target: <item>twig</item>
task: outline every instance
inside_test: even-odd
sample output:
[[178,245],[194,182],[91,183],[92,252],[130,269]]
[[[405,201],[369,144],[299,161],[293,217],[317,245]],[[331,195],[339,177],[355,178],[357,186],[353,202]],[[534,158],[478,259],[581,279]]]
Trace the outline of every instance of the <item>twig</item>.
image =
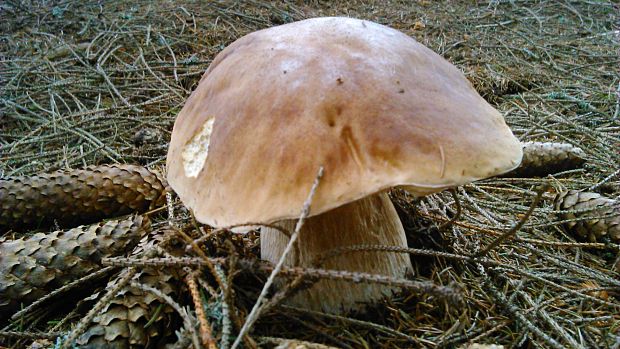
[[204,310],[201,297],[196,283],[196,279],[195,272],[191,272],[186,275],[185,281],[188,286],[194,305],[196,316],[198,319],[200,327],[200,334],[201,340],[203,345],[209,349],[217,349],[217,346],[213,338],[212,331],[211,327],[207,320]]
[[180,94],[177,90],[174,89],[164,81],[158,76],[155,73],[150,67],[144,58],[141,47],[140,49],[139,47],[140,53],[139,57],[141,61],[152,76],[159,81],[162,85],[166,86],[169,90],[182,100],[186,97]]
[[67,349],[72,348],[74,342],[84,331],[90,323],[100,312],[116,295],[123,287],[125,287],[137,272],[136,268],[131,267],[125,270],[125,274],[120,277],[119,281],[110,289],[107,292],[79,322],[75,328],[70,333],[63,343],[61,349]]
[[302,211],[294,231],[291,235],[290,239],[280,259],[271,273],[260,294],[253,308],[252,309],[231,348],[234,349],[239,345],[242,338],[250,329],[260,314],[260,308],[265,299],[267,293],[275,278],[281,270],[283,266],[286,257],[292,248],[306,219],[310,212],[310,208],[313,197],[317,189],[324,171],[322,165],[317,174],[308,196],[303,206]]
[[59,288],[40,298],[31,304],[14,314],[10,319],[15,321],[41,304],[61,293],[66,292],[89,281],[97,278],[101,276],[109,273],[117,267],[109,266],[94,272],[71,282]]
[[546,190],[546,185],[538,190],[537,195],[531,204],[529,209],[519,222],[515,225],[509,230],[492,242],[486,247],[478,253],[477,252],[476,257],[481,257],[485,255],[504,241],[509,238],[517,232],[525,223],[532,214],[539,203],[542,197],[543,192]]
[[375,323],[337,315],[331,314],[305,309],[284,305],[278,305],[278,308],[282,308],[282,309],[311,315],[319,317],[323,317],[344,322],[350,323],[354,325],[374,330],[406,339],[413,343],[419,343],[419,341],[414,337],[398,331],[394,329]]
[[[130,103],[129,102],[118,90],[112,82],[109,77],[106,73],[101,66],[102,65],[97,64],[96,69],[96,70],[104,79],[109,86],[112,90],[121,100],[127,107],[138,113],[142,113],[143,111]],[[116,47],[115,50],[117,49]]]
[[130,286],[152,294],[169,305],[182,317],[184,324],[185,328],[190,331],[194,348],[201,348],[200,341],[195,328],[194,324],[189,313],[170,297],[159,290],[147,285],[133,281]]
[[54,339],[65,334],[62,332],[48,332],[44,333],[40,332],[29,332],[7,331],[0,331],[0,337],[11,338],[27,339],[31,340],[42,339]]
[[[586,190],[590,191],[594,191],[596,189],[609,181],[620,174],[620,168],[618,168],[618,169],[603,179],[597,183],[591,186]],[[618,98],[620,104],[620,95]]]
[[437,228],[441,231],[453,225],[453,223],[457,221],[461,215],[462,209],[459,198],[458,197],[457,191],[453,188],[452,187],[449,191],[451,194],[455,202],[456,208],[457,209],[455,214],[454,215],[450,220],[443,223]]
[[[536,245],[543,245],[561,248],[577,248],[600,249],[608,249],[620,251],[620,245],[608,243],[596,243],[576,242],[554,241],[547,241],[543,240],[518,237],[512,236],[513,241],[529,243]],[[454,222],[453,224],[464,228],[496,236],[502,235],[502,233],[464,222]],[[434,214],[420,212],[420,215],[433,220],[447,221],[448,218]],[[560,224],[566,221],[557,221],[553,224]],[[588,211],[592,211],[594,209],[588,209]],[[575,221],[573,220],[567,220],[566,222],[571,221]]]
[[531,331],[542,338],[548,345],[556,349],[565,349],[562,345],[554,339],[550,337],[541,329],[524,316],[523,311],[516,306],[508,302],[506,298],[491,282],[487,280],[486,284],[487,288],[490,292],[497,300],[497,304],[503,307],[512,315],[516,317],[518,321],[519,321]]
[[[377,274],[315,268],[287,267],[281,266],[278,275],[294,277],[303,276],[313,278],[342,280],[357,283],[364,282],[381,284],[404,288],[418,292],[435,296],[457,304],[461,301],[461,295],[455,288],[447,286],[439,286],[429,282],[416,281]],[[185,258],[138,259],[110,258],[103,260],[104,265],[127,266],[202,266],[206,265],[202,258]],[[273,273],[277,268],[266,262],[258,262],[254,260],[239,260],[240,264],[248,269],[256,269]],[[450,257],[468,261],[474,261],[501,267],[505,264],[485,259],[477,259],[473,257],[438,253],[438,256]],[[427,251],[386,246],[377,246],[376,250],[386,250],[392,252],[410,253],[418,251],[422,254]],[[224,263],[225,259],[221,258],[214,258],[209,262],[217,262]],[[367,245],[359,245],[365,248]]]
[[[539,315],[559,336],[561,338],[565,341],[570,344],[570,348],[583,348],[583,346],[581,345],[563,328],[545,311],[541,308],[537,308],[536,311]],[[534,301],[530,296],[530,295],[522,291],[517,292],[526,302],[526,303],[533,307],[537,307]]]
[[215,268],[218,273],[220,277],[224,282],[224,289],[221,290],[220,298],[222,302],[222,325],[221,338],[220,343],[221,349],[228,349],[230,344],[231,332],[231,328],[232,328],[230,312],[229,303],[227,298],[230,298],[230,291],[229,278],[226,277],[224,271],[220,265],[215,265]]
[[194,243],[193,239],[180,229],[175,227],[172,227],[177,234],[182,237],[185,242],[191,246],[194,252],[200,256],[216,281],[221,288],[223,283],[216,271],[212,263],[210,258],[206,255],[204,251],[202,251],[198,245]]

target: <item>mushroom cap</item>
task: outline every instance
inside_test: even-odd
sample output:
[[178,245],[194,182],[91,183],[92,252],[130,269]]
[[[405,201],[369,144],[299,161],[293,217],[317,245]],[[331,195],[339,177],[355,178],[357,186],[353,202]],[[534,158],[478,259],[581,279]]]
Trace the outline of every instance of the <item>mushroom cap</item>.
[[424,195],[509,171],[518,166],[522,156],[521,145],[506,124],[501,114],[483,99],[459,70],[440,56],[401,32],[369,21],[349,18],[328,17],[305,20],[253,32],[237,40],[216,56],[176,119],[167,158],[168,182],[199,221],[217,227],[254,223],[267,223],[298,216],[320,166],[324,166],[324,175],[312,202],[311,215],[316,215],[390,187],[403,185],[418,195]]

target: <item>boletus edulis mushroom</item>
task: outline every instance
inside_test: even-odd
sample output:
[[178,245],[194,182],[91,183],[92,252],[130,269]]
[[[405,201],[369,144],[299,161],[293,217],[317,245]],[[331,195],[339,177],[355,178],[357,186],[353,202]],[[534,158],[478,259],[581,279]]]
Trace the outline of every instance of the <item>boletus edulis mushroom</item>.
[[[310,19],[253,32],[237,40],[217,55],[177,117],[167,158],[168,182],[199,221],[215,227],[221,227],[252,223],[274,224],[292,230],[320,166],[324,167],[324,175],[312,201],[310,216],[301,230],[297,245],[286,261],[287,266],[309,266],[327,251],[340,247],[361,244],[406,246],[405,232],[386,191],[400,185],[415,195],[421,196],[510,171],[519,164],[522,156],[521,146],[498,111],[483,99],[459,70],[440,56],[401,32],[366,20],[330,17]],[[335,313],[356,309],[393,293],[393,288],[383,285],[323,280],[287,300],[290,304]],[[326,261],[323,268],[380,274],[401,278],[413,269],[408,255],[368,251],[340,255]],[[261,258],[276,263],[289,239],[275,228],[261,228]]]

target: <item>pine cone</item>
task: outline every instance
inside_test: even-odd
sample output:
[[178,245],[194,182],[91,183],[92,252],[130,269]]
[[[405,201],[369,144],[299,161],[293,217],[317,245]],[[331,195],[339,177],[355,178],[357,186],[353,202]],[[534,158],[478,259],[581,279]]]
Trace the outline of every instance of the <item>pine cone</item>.
[[513,177],[531,177],[536,176],[543,177],[547,175],[578,168],[585,163],[585,154],[583,150],[570,144],[549,142],[525,142],[523,145],[523,158],[519,167],[505,175]]
[[572,190],[560,193],[556,197],[554,205],[556,210],[568,211],[573,210],[581,211],[586,210],[585,212],[565,213],[560,213],[559,218],[563,220],[576,219],[590,217],[597,217],[583,220],[567,222],[563,225],[567,231],[575,235],[578,239],[590,242],[600,242],[606,238],[615,243],[620,243],[620,201],[611,199],[603,196],[597,193]]
[[[122,349],[129,348],[146,348],[161,347],[165,337],[173,333],[170,324],[174,313],[173,309],[150,293],[148,293],[127,284],[112,300],[92,322],[89,328],[77,341],[78,346],[83,349],[108,348]],[[133,281],[155,288],[174,299],[178,298],[179,289],[176,280],[180,280],[179,276],[175,274],[174,270],[151,267],[145,267],[133,277]],[[143,256],[145,251],[151,249],[162,239],[162,235],[151,234],[142,241],[132,254],[133,257]],[[122,275],[110,282],[106,288],[111,289],[119,280]],[[146,326],[150,321],[150,326]]]
[[105,218],[115,217],[136,212],[143,212],[165,204],[166,184],[157,175],[143,167],[132,165],[106,165],[77,170],[61,171],[29,177],[13,177],[0,180],[0,229],[11,229],[15,231],[50,227],[56,222],[62,227],[72,227],[82,224],[88,224],[100,221]]
[[59,231],[47,234],[39,233],[27,238],[0,242],[0,321],[18,307],[20,303],[29,304],[57,288],[80,277],[102,268],[100,263],[102,258],[124,254],[132,249],[150,228],[150,222],[148,218],[139,215],[124,220],[79,227],[66,231]]
[[[93,321],[88,329],[79,339],[77,343],[80,348],[133,348],[160,347],[158,341],[171,333],[168,327],[173,311],[171,307],[161,301],[152,294],[127,285],[112,300]],[[172,275],[151,267],[142,269],[132,280],[155,288],[175,298],[176,288]],[[107,285],[108,289],[114,286],[118,279],[114,279]],[[148,322],[152,322],[149,326],[145,327]]]

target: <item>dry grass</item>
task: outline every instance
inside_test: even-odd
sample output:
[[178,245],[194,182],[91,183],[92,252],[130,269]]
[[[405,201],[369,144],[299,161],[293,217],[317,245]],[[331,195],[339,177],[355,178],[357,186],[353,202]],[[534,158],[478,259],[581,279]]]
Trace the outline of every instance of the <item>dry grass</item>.
[[[87,2],[69,0],[49,2],[10,1],[0,4],[0,82],[0,173],[6,176],[103,163],[138,163],[153,167],[162,167],[174,118],[214,55],[238,37],[257,29],[313,16],[342,15],[371,19],[406,32],[462,68],[484,97],[504,113],[510,126],[522,141],[563,141],[580,147],[587,153],[587,167],[542,179],[490,179],[458,189],[463,212],[454,225],[440,232],[436,227],[455,214],[455,202],[449,193],[429,196],[416,205],[401,191],[391,193],[407,229],[417,271],[415,279],[442,285],[459,285],[465,302],[453,305],[436,296],[405,292],[362,313],[340,317],[277,306],[261,316],[250,335],[261,343],[275,343],[273,337],[285,337],[347,348],[455,347],[469,342],[495,343],[518,348],[620,348],[620,276],[612,268],[620,246],[610,243],[586,244],[576,242],[561,229],[550,199],[560,189],[591,189],[616,198],[620,197],[620,85],[617,7],[610,1],[418,1],[270,3],[262,1],[224,2],[131,1]],[[222,312],[223,303],[242,318],[251,308],[267,276],[251,266],[231,282],[232,264],[215,265],[219,278],[198,279],[200,286],[227,288],[226,297],[206,301],[205,309],[218,342],[239,331]],[[231,258],[240,252],[256,256],[256,239],[219,232],[197,245],[203,255]],[[551,185],[525,226],[481,260],[470,258],[525,215],[539,185]],[[69,331],[76,321],[75,317],[56,328],[45,320],[63,318],[65,313],[54,313],[38,312],[39,320],[9,325],[3,331]],[[188,217],[179,215],[176,221],[192,239],[201,236]],[[196,250],[187,254],[201,257]]]

